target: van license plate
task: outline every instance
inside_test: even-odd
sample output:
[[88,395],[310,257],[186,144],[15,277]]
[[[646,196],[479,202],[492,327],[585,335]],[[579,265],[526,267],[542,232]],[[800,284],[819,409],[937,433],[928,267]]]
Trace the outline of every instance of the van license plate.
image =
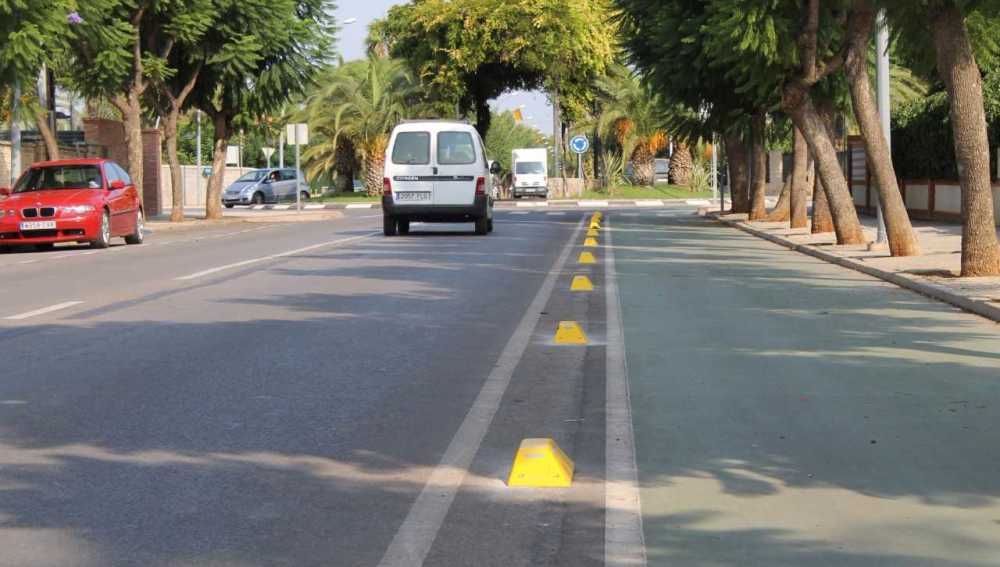
[[398,192],[396,195],[396,200],[401,202],[404,201],[408,202],[421,201],[431,201],[431,192],[415,192],[411,191],[409,192]]
[[34,221],[32,222],[24,222],[20,223],[20,231],[43,230],[48,230],[56,228],[56,221]]

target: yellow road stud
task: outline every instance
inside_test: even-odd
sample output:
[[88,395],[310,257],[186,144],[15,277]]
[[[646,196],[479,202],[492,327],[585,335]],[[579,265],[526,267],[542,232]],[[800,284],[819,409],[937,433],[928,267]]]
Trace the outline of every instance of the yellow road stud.
[[597,237],[599,233],[597,229],[589,229],[586,234],[587,237]]
[[591,252],[584,251],[579,255],[578,262],[581,264],[596,264],[596,260],[594,256]]
[[584,244],[585,247],[596,247],[598,246],[598,242],[595,238],[589,237],[585,239]]
[[584,345],[588,343],[588,338],[579,324],[575,321],[561,321],[555,334],[554,341],[556,344],[579,345]]
[[595,211],[592,216],[594,218],[599,220],[603,217],[603,213],[600,211]]
[[508,481],[508,486],[539,487],[567,487],[571,486],[574,470],[574,463],[557,445],[552,438],[529,438],[522,441],[517,451]]
[[589,229],[594,230],[600,229],[601,228],[599,220],[592,220],[589,225]]
[[573,279],[571,285],[571,291],[593,291],[593,285],[590,279],[585,275],[576,275]]

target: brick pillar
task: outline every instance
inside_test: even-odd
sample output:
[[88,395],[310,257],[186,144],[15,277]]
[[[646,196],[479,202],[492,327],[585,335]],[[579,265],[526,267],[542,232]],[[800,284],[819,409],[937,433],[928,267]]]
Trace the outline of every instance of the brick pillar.
[[149,217],[161,215],[163,203],[160,178],[162,169],[161,148],[161,132],[157,129],[145,129],[143,133],[143,198],[145,214]]

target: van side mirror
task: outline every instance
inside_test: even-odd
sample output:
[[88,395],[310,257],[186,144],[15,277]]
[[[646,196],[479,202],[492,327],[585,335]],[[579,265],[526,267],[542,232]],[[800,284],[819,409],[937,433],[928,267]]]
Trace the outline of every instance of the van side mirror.
[[491,164],[490,169],[490,173],[494,175],[497,175],[501,173],[501,166],[499,162],[495,161]]

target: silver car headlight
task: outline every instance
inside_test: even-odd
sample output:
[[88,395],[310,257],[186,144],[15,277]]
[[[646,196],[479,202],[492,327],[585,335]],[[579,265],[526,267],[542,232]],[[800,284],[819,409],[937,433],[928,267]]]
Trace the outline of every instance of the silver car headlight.
[[65,206],[61,208],[64,213],[75,214],[81,214],[95,211],[95,207],[92,205],[73,205],[71,206]]

